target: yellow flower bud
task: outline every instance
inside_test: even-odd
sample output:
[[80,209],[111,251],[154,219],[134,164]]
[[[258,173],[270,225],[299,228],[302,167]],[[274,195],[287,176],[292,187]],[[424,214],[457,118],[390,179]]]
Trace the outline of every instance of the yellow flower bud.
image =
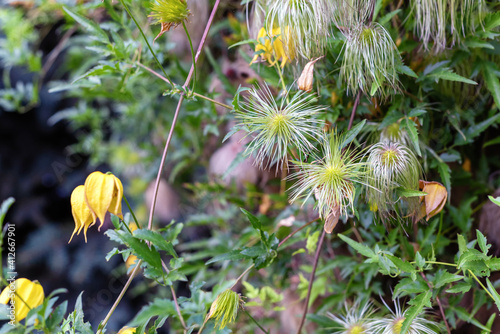
[[99,230],[101,228],[104,222],[105,215],[107,211],[114,214],[119,217],[123,218],[121,207],[121,202],[123,195],[123,187],[121,181],[112,174],[104,174],[98,171],[90,174],[85,181],[85,198],[88,206],[92,213],[95,224],[97,218],[99,218],[100,222]]
[[37,280],[33,282],[25,278],[19,278],[7,286],[0,295],[0,303],[5,304],[10,304],[9,307],[13,313],[15,318],[15,321],[18,322],[25,318],[30,310],[39,306],[43,303],[44,297],[45,299],[43,288]]
[[187,8],[187,4],[186,0],[157,0],[151,5],[152,12],[150,16],[158,21],[155,23],[161,23],[161,30],[154,40],[158,38],[166,32],[182,23],[182,21],[186,20],[190,13],[189,9]]
[[84,234],[86,243],[87,241],[86,233],[88,228],[94,224],[93,216],[86,202],[85,197],[85,189],[82,184],[74,189],[71,195],[71,202],[72,214],[75,221],[75,228],[69,242],[71,241],[75,233],[79,234],[83,227],[84,229]]
[[322,57],[311,60],[307,63],[304,68],[298,80],[297,79],[298,88],[301,90],[308,92],[308,93],[312,91],[313,86],[314,68],[314,64]]

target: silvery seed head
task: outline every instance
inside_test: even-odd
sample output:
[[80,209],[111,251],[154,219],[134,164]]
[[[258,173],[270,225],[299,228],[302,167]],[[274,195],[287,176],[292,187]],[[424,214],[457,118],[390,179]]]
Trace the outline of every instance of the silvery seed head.
[[286,48],[285,51],[290,59],[292,55],[297,55],[307,60],[320,56],[323,54],[329,32],[331,18],[325,4],[324,0],[275,0],[270,4],[268,13],[266,19],[266,30],[270,31],[274,28],[279,27],[282,33],[281,37]]
[[345,304],[345,315],[336,316],[336,315],[327,312],[327,316],[334,320],[336,322],[341,325],[331,334],[365,334],[370,333],[371,323],[373,320],[373,316],[375,311],[372,304],[369,302],[365,303],[361,308],[358,300],[351,305]]
[[257,86],[248,91],[248,95],[240,105],[240,110],[236,111],[236,118],[239,123],[238,126],[247,131],[252,138],[245,151],[246,154],[255,154],[255,161],[262,168],[267,168],[275,164],[280,168],[288,165],[288,148],[296,148],[301,157],[312,152],[315,149],[311,140],[320,138],[322,134],[321,122],[313,117],[327,108],[315,105],[316,99],[313,95],[301,91],[293,95],[287,103],[288,91],[281,101],[276,101],[267,85],[261,87]]
[[322,156],[318,156],[318,153],[313,152],[314,161],[310,163],[306,162],[294,162],[297,167],[297,171],[289,176],[289,179],[297,181],[291,188],[291,203],[301,198],[307,199],[314,195],[316,199],[316,207],[321,218],[325,219],[331,215],[333,211],[338,211],[339,214],[346,215],[348,206],[353,209],[355,194],[355,184],[363,183],[365,176],[365,168],[366,164],[360,161],[360,155],[349,148],[342,148],[342,144],[344,140],[343,136],[339,136],[336,132],[332,132],[322,138]]
[[410,198],[405,198],[403,202],[398,194],[398,188],[414,190],[419,190],[419,180],[421,177],[421,167],[417,159],[411,150],[402,143],[383,141],[372,146],[368,149],[367,164],[367,182],[371,187],[367,187],[367,195],[370,206],[375,211],[383,218],[390,216],[393,210],[398,217],[401,211],[407,211],[402,214],[413,214],[418,206],[418,198],[414,197]]
[[346,38],[344,49],[343,61],[340,74],[341,80],[345,81],[347,86],[347,90],[353,94],[360,90],[366,94],[375,95],[385,98],[399,91],[399,82],[396,68],[401,62],[401,58],[395,45],[388,32],[382,26],[377,23],[373,23],[368,26],[363,25],[359,25],[351,30]]
[[[398,298],[395,302],[395,309],[394,311],[383,301],[391,314],[383,318],[372,320],[370,333],[389,334],[401,334],[401,329],[407,313],[408,309],[404,310],[402,309]],[[438,334],[439,325],[433,321],[429,320],[424,317],[425,312],[423,312],[415,317],[409,327],[407,334]]]
[[332,20],[337,28],[346,36],[348,36],[350,32],[358,26],[367,22],[375,5],[375,0],[336,0],[334,1],[328,1],[330,11],[332,15]]
[[[474,32],[478,24],[482,24],[486,7],[485,0],[412,0],[412,7],[415,18],[415,25],[416,33],[422,41],[425,48],[429,50],[429,44],[433,42],[432,50],[436,53],[441,52],[449,46],[452,46],[468,33]],[[448,44],[448,36],[452,34],[452,41]],[[447,27],[451,30],[447,33]]]

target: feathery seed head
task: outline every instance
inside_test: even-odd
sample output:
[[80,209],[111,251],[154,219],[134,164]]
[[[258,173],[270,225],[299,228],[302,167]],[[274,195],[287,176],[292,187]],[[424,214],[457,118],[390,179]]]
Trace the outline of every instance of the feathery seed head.
[[399,91],[399,82],[396,69],[397,65],[401,63],[401,58],[397,49],[393,41],[387,31],[380,24],[373,23],[369,26],[359,25],[351,30],[347,36],[344,48],[344,52],[343,61],[340,74],[341,79],[346,82],[348,91],[354,93],[361,89],[365,94],[376,95],[386,98]]
[[[389,310],[391,314],[383,318],[375,319],[371,322],[371,333],[392,334],[401,334],[402,326],[406,318],[407,309],[403,311],[398,299],[395,302],[395,312],[390,308],[384,303]],[[409,327],[407,334],[438,334],[437,330],[441,327],[436,323],[425,318],[424,316],[425,312],[424,312],[415,317]]]
[[320,138],[322,134],[320,122],[312,117],[327,108],[323,106],[314,106],[315,97],[302,91],[292,96],[288,105],[286,102],[288,94],[277,102],[266,84],[262,87],[256,86],[249,91],[249,95],[240,105],[240,110],[236,111],[236,118],[239,122],[238,126],[246,130],[249,136],[254,136],[244,152],[248,155],[254,153],[256,157],[255,161],[262,168],[267,168],[277,163],[279,168],[287,164],[288,147],[296,147],[300,155],[308,154],[315,149],[310,139]]
[[357,301],[352,305],[345,304],[345,315],[336,316],[336,315],[330,313],[326,314],[336,322],[342,326],[332,334],[368,334],[373,315],[375,311],[371,303],[367,302],[361,309],[359,301]]
[[325,219],[329,218],[333,213],[338,221],[339,216],[347,213],[347,207],[353,207],[355,195],[355,183],[362,183],[365,176],[365,163],[359,161],[359,154],[354,153],[350,148],[341,148],[344,141],[343,136],[339,136],[336,132],[331,132],[328,136],[324,135],[321,141],[323,157],[318,156],[314,151],[312,154],[315,161],[311,163],[305,162],[293,162],[297,164],[298,171],[288,177],[298,181],[291,187],[291,203],[301,198],[307,199],[313,195],[316,197],[316,207],[321,218]]
[[219,329],[223,329],[227,325],[235,320],[238,312],[238,309],[242,306],[243,302],[239,294],[231,290],[232,289],[228,289],[223,292],[217,296],[216,300],[212,304],[209,312],[207,315],[208,319],[214,318],[216,323],[214,327],[219,327]]
[[[389,215],[389,212],[394,209],[394,204],[400,201],[396,191],[400,187],[413,190],[418,190],[421,173],[421,168],[419,163],[412,151],[403,144],[394,142],[384,141],[376,144],[369,148],[367,161],[368,165],[367,183],[372,187],[367,187],[367,195],[370,205],[378,210],[378,212],[383,218]],[[418,205],[418,198],[408,198],[404,200],[408,206],[408,214],[413,213]]]
[[344,0],[340,1],[328,1],[329,11],[332,15],[332,20],[337,28],[346,36],[348,35],[350,31],[361,24],[365,24],[368,19],[375,4],[374,0]]
[[323,52],[329,32],[330,18],[324,4],[323,0],[276,0],[270,5],[266,20],[266,30],[270,31],[275,28],[279,27],[282,32],[286,30],[288,33],[282,35],[284,50],[288,58],[298,55],[307,60],[320,56]]

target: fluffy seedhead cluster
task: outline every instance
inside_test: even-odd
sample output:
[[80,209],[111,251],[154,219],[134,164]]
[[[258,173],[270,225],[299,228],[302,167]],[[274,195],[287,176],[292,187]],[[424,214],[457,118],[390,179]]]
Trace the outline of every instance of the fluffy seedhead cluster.
[[295,162],[298,170],[288,178],[298,181],[291,187],[291,202],[294,202],[300,198],[306,200],[314,195],[316,198],[316,207],[319,213],[320,217],[326,220],[325,229],[330,234],[340,215],[346,215],[348,206],[353,208],[355,196],[355,183],[362,183],[366,173],[366,163],[360,161],[360,155],[355,153],[348,148],[343,148],[344,138],[338,135],[333,131],[327,136],[325,135],[322,140],[322,157],[312,154],[315,160],[311,163],[307,162]]
[[312,1],[306,0],[277,0],[270,3],[269,6],[265,24],[266,30],[270,31],[278,26],[282,33],[281,37],[284,45],[286,54],[290,59],[293,55],[297,55],[308,61],[309,60],[322,55],[326,43],[326,39],[329,34],[329,30],[330,22],[325,10],[325,5],[323,1],[316,0]]
[[465,36],[468,32],[474,32],[478,24],[482,23],[486,6],[484,0],[413,0],[412,4],[415,17],[415,25],[417,34],[423,42],[425,48],[429,48],[429,44],[433,42],[433,48],[435,52],[439,52],[445,49],[448,45],[447,35],[448,37],[447,27],[449,27],[452,38],[451,45],[460,40],[461,36]]
[[[405,321],[407,310],[403,310],[397,299],[395,302],[395,312],[384,303],[391,314],[383,317],[378,316],[370,303],[365,303],[363,307],[360,307],[360,303],[356,302],[351,306],[346,305],[345,315],[337,316],[327,312],[328,316],[340,325],[333,333],[336,334],[401,334],[404,320]],[[425,312],[422,312],[413,319],[406,334],[438,334],[439,324],[425,318]]]
[[301,91],[290,97],[288,102],[288,93],[278,102],[276,101],[267,85],[261,87],[257,86],[249,91],[245,102],[240,103],[240,110],[236,111],[236,118],[239,122],[238,126],[245,130],[252,139],[245,151],[245,155],[255,154],[255,161],[263,169],[277,164],[278,169],[288,165],[288,149],[292,146],[296,148],[301,158],[310,153],[315,149],[311,139],[319,139],[322,134],[318,119],[313,118],[319,113],[324,111],[326,107],[313,105],[317,101],[314,96]]
[[357,27],[362,24],[366,24],[370,18],[372,12],[376,1],[370,0],[344,0],[342,1],[328,1],[328,8],[332,16],[332,20],[337,28],[346,36]]
[[360,25],[352,29],[347,35],[344,50],[344,55],[340,75],[342,79],[346,82],[348,93],[354,94],[359,90],[372,96],[376,94],[384,98],[399,91],[399,82],[396,68],[401,62],[400,56],[395,45],[388,32],[380,25],[375,22],[367,26]]
[[399,211],[407,211],[403,214],[413,214],[417,208],[418,204],[418,198],[405,198],[404,202],[400,201],[401,197],[397,190],[406,189],[417,190],[419,186],[419,180],[421,177],[421,167],[417,159],[411,150],[403,144],[389,141],[384,141],[376,144],[369,148],[368,152],[367,161],[368,165],[367,182],[372,187],[367,187],[367,197],[373,211],[377,211],[383,219],[394,212],[399,216]]

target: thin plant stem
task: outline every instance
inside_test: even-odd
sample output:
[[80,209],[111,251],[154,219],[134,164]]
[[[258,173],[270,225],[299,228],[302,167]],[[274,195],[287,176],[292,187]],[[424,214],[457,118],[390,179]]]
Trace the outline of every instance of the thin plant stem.
[[127,12],[134,22],[136,26],[140,32],[142,36],[157,64],[160,68],[162,71],[164,75],[169,81],[172,85],[172,81],[169,78],[165,70],[162,65],[159,61],[156,55],[148,41],[142,29],[126,4],[124,0],[120,0],[121,3]]
[[99,331],[98,329],[97,334],[102,334],[102,329],[104,329],[106,325],[116,308],[120,302],[135,276],[139,270],[142,260],[139,260],[136,264],[135,268],[134,269],[130,275],[122,290],[109,311],[105,318],[101,323],[99,326]]
[[244,311],[247,315],[259,328],[260,329],[265,333],[268,334],[268,331],[267,331],[253,318],[247,310],[243,309],[243,313]]
[[192,89],[193,91],[195,90],[197,75],[196,66],[195,55],[191,38],[184,21],[182,21],[182,25],[183,27],[189,42],[191,54],[192,56],[192,62],[194,70],[194,77]]
[[236,284],[252,269],[255,265],[256,264],[253,264],[247,268],[236,280],[232,286],[231,285],[230,289],[233,289]]
[[468,271],[473,277],[480,285],[490,297],[494,302],[495,300],[495,299],[493,295],[490,292],[483,284],[473,272],[469,269],[468,270]]
[[135,214],[130,205],[125,195],[123,195],[123,198],[133,218],[135,223],[136,223],[138,229],[141,229],[141,225],[139,224],[138,219],[137,219]]
[[276,63],[275,67],[276,65],[277,70],[283,90],[283,94],[285,94],[287,101],[288,104],[289,102],[289,97],[287,93],[287,89],[286,86],[282,73],[281,69],[277,63]]
[[350,119],[347,130],[350,130],[352,127],[354,118],[360,101],[361,92],[359,91],[357,94],[353,107]]
[[310,280],[309,282],[307,294],[305,302],[304,310],[298,329],[296,333],[300,334],[304,325],[306,316],[308,311],[310,298],[311,296],[312,288],[318,263],[319,262],[319,258],[324,240],[325,239],[326,231],[323,229],[322,233],[320,237],[315,256]]
[[[441,314],[443,320],[445,324],[447,331],[448,334],[451,334],[451,331],[448,322],[447,322],[443,307],[440,300],[438,296],[436,295],[435,299],[438,304]],[[430,290],[431,288],[432,290],[432,286],[423,272],[420,272],[421,277],[422,277],[427,284]]]
[[[195,96],[201,98],[223,107],[229,110],[230,110],[234,109],[232,107],[228,105],[215,100],[208,97],[195,92],[190,92]],[[169,80],[153,70],[139,62],[136,62],[136,64],[162,80],[170,84],[172,84]]]
[[278,248],[281,246],[288,240],[297,233],[303,229],[319,219],[321,217],[317,217],[317,218],[308,222],[296,230],[291,233],[287,236],[278,244]]

